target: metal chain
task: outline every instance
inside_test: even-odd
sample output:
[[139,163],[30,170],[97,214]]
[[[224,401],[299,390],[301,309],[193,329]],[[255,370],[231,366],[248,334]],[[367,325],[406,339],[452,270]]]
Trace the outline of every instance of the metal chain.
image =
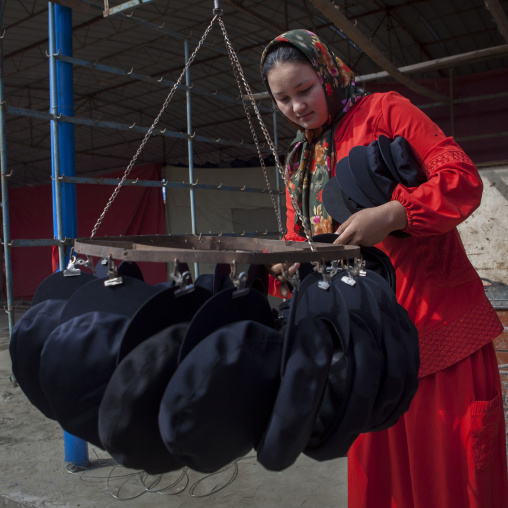
[[105,215],[108,211],[117,196],[127,177],[131,171],[136,161],[148,140],[152,134],[154,129],[168,105],[181,82],[188,68],[193,61],[197,53],[200,49],[218,16],[215,15],[207,28],[198,44],[186,64],[181,74],[168,95],[158,115],[147,132],[134,156],[127,167],[121,180],[115,189],[102,213],[94,227],[91,234],[91,238],[94,237],[103,220]]
[[268,176],[265,163],[261,152],[261,148],[258,139],[247,104],[243,97],[241,74],[242,70],[237,68],[236,63],[230,43],[221,18],[218,19],[228,48],[228,52],[232,65],[233,70],[242,100],[242,104],[249,124],[253,139],[255,144],[267,187],[275,212],[278,223],[278,227],[282,238],[284,238],[284,230],[281,218],[272,188],[271,187]]
[[[279,231],[283,234],[281,219],[273,196],[273,192],[269,183],[265,165],[261,154],[259,145],[256,134],[252,125],[251,118],[246,106],[246,102],[243,98],[242,90],[238,76],[239,74],[247,95],[249,97],[266,140],[274,156],[276,167],[284,182],[285,186],[289,189],[288,180],[285,172],[280,163],[277,152],[264,122],[258,108],[249,85],[246,80],[239,61],[228,37],[225,26],[220,16],[218,20],[221,27],[235,75],[240,89],[240,92],[253,137],[259,154],[261,165],[274,206],[275,211],[279,224]],[[301,222],[304,229],[307,240],[312,250],[316,250],[311,238],[311,232],[306,226],[303,215],[294,195],[290,192],[290,196],[293,207]]]

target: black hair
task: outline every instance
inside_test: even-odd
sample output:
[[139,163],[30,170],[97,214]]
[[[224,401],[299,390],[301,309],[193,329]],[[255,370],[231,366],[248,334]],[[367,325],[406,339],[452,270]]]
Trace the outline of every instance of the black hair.
[[268,51],[263,64],[262,71],[265,78],[270,70],[271,71],[278,64],[290,62],[304,62],[310,64],[309,60],[304,53],[290,43],[286,42],[282,42],[273,45]]

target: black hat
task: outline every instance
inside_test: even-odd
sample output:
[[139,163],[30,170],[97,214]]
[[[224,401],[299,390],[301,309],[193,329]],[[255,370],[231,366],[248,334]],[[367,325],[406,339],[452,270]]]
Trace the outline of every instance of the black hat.
[[123,330],[128,322],[128,316],[106,312],[89,312],[69,319],[55,328],[46,341],[41,354],[40,381],[43,390],[53,410],[56,419],[64,429],[71,434],[102,448],[98,433],[98,410],[104,391],[115,368],[118,348]]
[[139,307],[151,297],[161,290],[135,278],[124,276],[121,283],[117,285],[105,285],[107,279],[99,278],[94,278],[94,280],[78,289],[69,299],[63,311],[61,318],[62,323],[67,320],[85,313],[97,311],[101,312],[105,311],[130,317],[137,311]]
[[35,406],[48,418],[55,419],[55,415],[47,398],[41,386],[39,378],[41,353],[47,338],[58,325],[61,313],[66,303],[65,300],[50,299],[42,301],[29,309],[14,326],[9,346],[13,374],[17,382],[31,403]]
[[335,170],[335,178],[338,182],[340,187],[344,192],[348,196],[359,205],[363,208],[371,207],[375,205],[372,200],[365,192],[357,180],[355,174],[359,169],[363,170],[366,166],[364,158],[365,147],[358,146],[351,149],[348,156],[341,159],[337,164]]
[[65,275],[64,271],[58,271],[45,278],[37,288],[33,297],[31,306],[34,306],[44,301],[51,299],[59,299],[66,300],[72,296],[78,289],[89,282],[97,280],[97,277],[86,272],[81,271],[78,275],[70,276]]
[[[281,373],[281,382],[268,425],[256,449],[258,461],[267,469],[279,471],[289,467],[305,449],[312,433],[316,417],[321,404],[334,351],[334,340],[332,331],[326,323],[319,319],[304,318],[295,326],[295,311],[297,305],[292,304],[285,336]],[[293,304],[298,298],[298,287],[292,294]]]
[[267,299],[258,290],[245,288],[239,290],[233,287],[221,290],[206,301],[196,313],[192,319],[181,347],[179,359],[180,362],[199,342],[219,328],[235,322],[248,320],[257,322],[271,328],[275,328],[273,313]]
[[184,288],[176,285],[166,288],[156,293],[145,301],[132,316],[124,332],[118,352],[118,363],[132,350],[139,344],[149,337],[166,328],[177,323],[190,322],[194,315],[211,296],[211,292],[204,288],[196,285],[190,285]]
[[[343,223],[355,212],[365,208],[374,207],[390,201],[393,191],[398,183],[410,186],[418,185],[424,181],[424,175],[413,153],[409,144],[405,138],[398,137],[393,142],[384,136],[380,136],[379,140],[375,140],[368,146],[357,146],[352,148],[347,156],[337,162],[335,176],[326,183],[322,193],[324,207],[331,216],[337,221]],[[392,236],[405,237],[406,233],[396,231],[391,233]]]
[[97,279],[83,286],[71,296],[62,311],[59,324],[48,337],[41,354],[40,381],[43,390],[53,410],[56,419],[66,431],[95,445],[101,446],[97,428],[98,411],[101,399],[110,377],[115,369],[118,351],[123,335],[132,315],[149,298],[158,291],[140,280],[129,277],[122,277],[122,284],[110,286],[104,285],[105,279]]
[[183,465],[170,454],[165,447],[159,432],[158,416],[161,399],[167,386],[177,367],[178,351],[188,323],[179,323],[168,327],[151,336],[128,353],[119,364],[110,379],[100,405],[98,424],[101,443],[114,459],[124,466],[135,469],[142,469],[151,474],[160,474],[181,468]]
[[[321,443],[317,445],[311,440],[304,453],[310,457],[320,461],[333,459],[339,457],[345,456],[355,440],[361,433],[366,432],[374,410],[375,401],[378,393],[381,379],[381,367],[383,360],[380,349],[368,326],[363,319],[355,314],[350,314],[351,353],[354,363],[354,372],[351,389],[343,416],[331,426],[327,430],[324,436],[320,436]],[[323,407],[319,410],[331,411],[333,417],[333,408]]]
[[416,392],[418,385],[418,374],[420,363],[417,329],[411,321],[405,308],[398,303],[391,289],[382,277],[374,272],[368,272],[367,276],[364,281],[374,293],[382,314],[383,332],[383,348],[385,360],[387,366],[382,388],[380,392],[380,398],[384,399],[384,408],[377,411],[377,418],[371,421],[371,431],[383,430],[395,424],[399,417],[409,409],[410,403]]
[[377,144],[382,157],[394,181],[399,182],[408,187],[417,187],[426,180],[425,175],[413,152],[409,143],[404,137],[398,136],[393,140],[381,134],[377,139]]
[[308,445],[316,448],[326,441],[345,414],[353,383],[354,371],[354,359],[352,355],[352,349],[350,327],[350,318],[346,303],[342,294],[332,283],[326,290],[326,284],[322,287],[323,276],[317,272],[311,272],[298,287],[298,299],[291,305],[296,305],[294,312],[294,326],[298,327],[303,320],[309,319],[322,321],[327,325],[332,333],[334,349],[326,386],[323,393],[323,397],[312,431]]
[[269,420],[280,382],[280,365],[282,353],[282,336],[271,327],[250,320],[234,322],[215,330],[191,350],[182,360],[167,387],[160,406],[159,427],[162,438],[168,450],[175,458],[194,470],[206,473],[215,471],[232,461],[244,455],[256,446]]

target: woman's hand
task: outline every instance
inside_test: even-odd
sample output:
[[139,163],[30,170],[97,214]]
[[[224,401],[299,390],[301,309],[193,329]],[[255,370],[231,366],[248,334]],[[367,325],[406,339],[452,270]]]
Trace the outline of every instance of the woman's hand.
[[289,290],[286,278],[284,274],[285,271],[287,276],[293,276],[296,272],[301,264],[295,263],[289,266],[289,270],[286,263],[280,263],[272,265],[267,265],[266,267],[270,275],[277,279],[280,283],[280,291],[281,295],[285,298],[289,295]]
[[398,201],[395,200],[376,207],[364,209],[354,214],[350,217],[338,228],[336,232],[339,236],[334,242],[334,244],[349,244],[365,246],[373,246],[382,241],[392,231],[405,229],[408,224],[408,220],[404,206]]

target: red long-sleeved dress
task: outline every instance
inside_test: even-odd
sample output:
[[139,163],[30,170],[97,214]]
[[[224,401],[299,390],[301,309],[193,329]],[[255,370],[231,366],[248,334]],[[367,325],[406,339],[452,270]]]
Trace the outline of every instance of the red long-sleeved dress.
[[[397,297],[418,329],[421,361],[419,388],[408,411],[389,430],[360,436],[348,452],[348,495],[350,508],[490,508],[508,506],[508,496],[503,405],[496,359],[491,341],[504,330],[495,311],[486,297],[482,282],[468,259],[456,227],[481,204],[482,181],[474,164],[461,148],[421,111],[396,92],[372,94],[362,99],[340,122],[335,133],[336,161],[347,156],[351,148],[358,145],[366,146],[383,134],[390,138],[401,136],[407,139],[426,174],[427,181],[415,189],[398,184],[391,198],[402,203],[408,216],[407,238],[388,237],[376,246],[390,257],[396,271]],[[291,200],[287,199],[287,239],[303,240],[294,230],[294,213]],[[277,281],[273,282],[273,294],[277,294]]]

